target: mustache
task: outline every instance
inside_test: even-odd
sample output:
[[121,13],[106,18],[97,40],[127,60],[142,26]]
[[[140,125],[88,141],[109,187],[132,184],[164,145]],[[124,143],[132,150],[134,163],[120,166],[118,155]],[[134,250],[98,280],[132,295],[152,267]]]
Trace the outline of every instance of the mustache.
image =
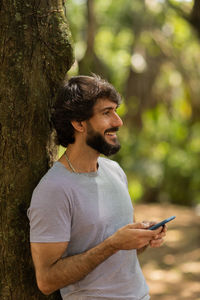
[[113,132],[117,132],[119,129],[119,127],[113,127],[111,128],[107,129],[106,128],[105,133]]

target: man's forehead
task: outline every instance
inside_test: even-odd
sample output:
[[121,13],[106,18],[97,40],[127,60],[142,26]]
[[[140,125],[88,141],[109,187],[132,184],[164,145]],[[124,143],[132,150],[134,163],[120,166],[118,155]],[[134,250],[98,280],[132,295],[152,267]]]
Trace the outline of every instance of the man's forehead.
[[94,112],[95,112],[105,109],[109,108],[112,109],[116,109],[118,106],[118,104],[111,100],[106,98],[102,98],[104,99],[98,99],[95,105],[94,106]]

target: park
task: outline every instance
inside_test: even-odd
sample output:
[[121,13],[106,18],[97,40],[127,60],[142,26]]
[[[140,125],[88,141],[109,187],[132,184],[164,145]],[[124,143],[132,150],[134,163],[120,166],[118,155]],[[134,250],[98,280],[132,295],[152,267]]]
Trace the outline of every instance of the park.
[[49,296],[45,296],[37,289],[29,241],[29,225],[27,213],[33,190],[41,178],[66,149],[56,146],[51,119],[52,110],[60,84],[72,76],[97,74],[111,83],[122,96],[122,103],[116,111],[124,122],[118,134],[122,149],[110,158],[119,163],[127,175],[129,191],[135,212],[137,221],[150,220],[158,222],[172,215],[176,215],[176,219],[168,225],[168,232],[164,245],[158,249],[149,249],[139,256],[141,266],[150,289],[151,300],[200,300],[200,256],[199,252],[200,240],[200,107],[200,0],[75,0],[25,1],[17,0],[13,2],[2,0],[0,4],[0,25],[1,30],[0,49],[1,56],[0,65],[0,209],[1,221],[0,237],[1,269],[0,300],[40,300],[44,299],[57,300],[61,299],[60,293],[56,292]]

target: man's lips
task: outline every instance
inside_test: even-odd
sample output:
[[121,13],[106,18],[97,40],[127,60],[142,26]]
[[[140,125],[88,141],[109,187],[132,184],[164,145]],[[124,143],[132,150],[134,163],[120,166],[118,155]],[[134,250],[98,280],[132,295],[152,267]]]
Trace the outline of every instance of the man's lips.
[[108,133],[107,133],[104,135],[113,136],[111,137],[116,136],[116,132],[110,132]]
[[105,134],[116,134],[116,132],[120,129],[117,127],[113,127],[115,128],[110,128],[106,130],[105,129]]
[[105,135],[112,137],[117,137],[116,132],[120,129],[116,127],[117,128],[112,128],[108,129],[105,131]]

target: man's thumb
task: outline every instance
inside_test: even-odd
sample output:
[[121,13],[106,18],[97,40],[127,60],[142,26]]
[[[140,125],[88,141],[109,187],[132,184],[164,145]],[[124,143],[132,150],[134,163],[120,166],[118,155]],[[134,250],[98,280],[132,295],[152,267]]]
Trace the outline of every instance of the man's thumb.
[[140,222],[136,222],[138,223],[134,223],[130,224],[132,229],[146,229],[150,226],[149,225],[148,223]]

